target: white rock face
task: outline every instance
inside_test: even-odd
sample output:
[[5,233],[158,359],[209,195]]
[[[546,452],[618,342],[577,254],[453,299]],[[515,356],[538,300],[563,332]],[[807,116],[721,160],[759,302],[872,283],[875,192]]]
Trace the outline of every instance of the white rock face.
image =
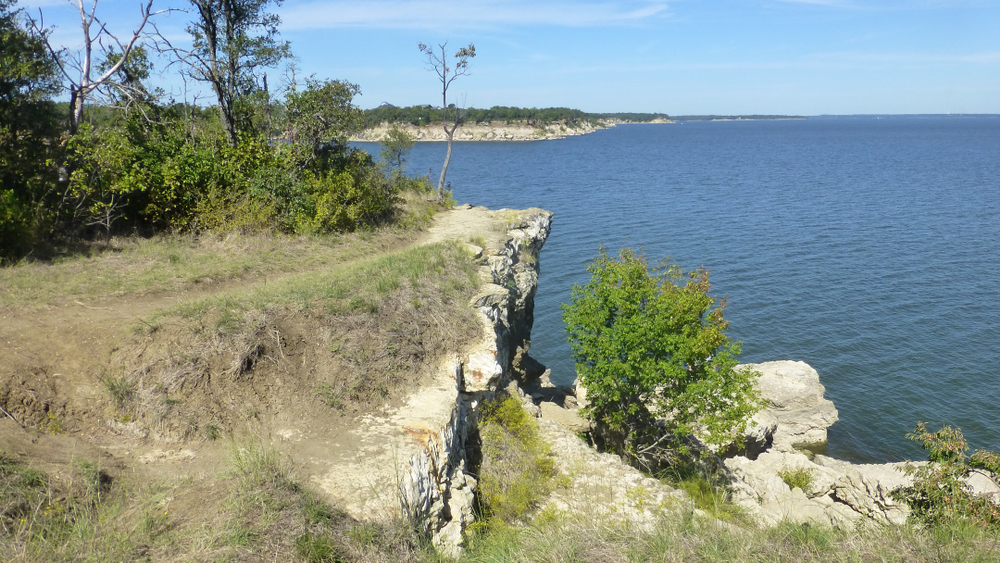
[[[440,411],[436,419],[408,423],[402,427],[422,448],[409,457],[398,483],[403,512],[412,520],[422,522],[436,547],[444,553],[458,556],[464,528],[475,519],[472,511],[476,481],[466,473],[470,432],[477,426],[480,406],[514,378],[514,360],[519,349],[526,352],[530,346],[531,325],[533,320],[533,301],[537,286],[538,255],[549,234],[552,212],[536,209],[522,211],[502,210],[494,211],[466,206],[463,211],[482,215],[479,232],[498,238],[482,249],[480,275],[484,283],[480,293],[471,299],[483,323],[483,338],[452,367],[448,393],[436,395],[433,406],[424,402],[429,412]],[[498,230],[506,233],[496,237]]]
[[[734,501],[763,523],[770,525],[783,520],[826,524],[848,529],[862,519],[903,524],[909,513],[908,507],[891,499],[891,492],[898,487],[910,485],[911,479],[903,471],[904,464],[858,465],[820,455],[812,459],[796,450],[796,446],[826,443],[828,429],[838,418],[836,407],[824,397],[825,390],[816,371],[804,362],[776,361],[746,366],[761,373],[758,388],[767,406],[754,417],[748,436],[748,443],[763,445],[764,453],[729,458],[723,463],[730,474]],[[807,490],[791,489],[780,476],[797,470],[808,472],[810,480]]]
[[761,374],[757,386],[768,405],[755,417],[756,429],[761,436],[767,433],[764,428],[774,426],[772,449],[783,451],[794,451],[796,445],[821,444],[827,442],[827,429],[839,419],[835,405],[825,397],[825,387],[821,384],[818,372],[802,361],[774,361],[757,364],[749,364],[744,367],[756,370]]
[[[523,122],[492,122],[479,124],[471,123],[462,123],[454,133],[454,141],[532,141],[558,139],[591,133],[599,129],[588,122],[572,126],[560,123],[552,123],[540,128]],[[407,123],[397,125],[411,135],[419,142],[443,142],[448,140],[440,124],[429,126],[416,126]],[[392,127],[388,124],[384,123],[363,131],[352,137],[350,141],[367,142],[380,142]],[[614,123],[608,123],[605,127],[613,127]]]

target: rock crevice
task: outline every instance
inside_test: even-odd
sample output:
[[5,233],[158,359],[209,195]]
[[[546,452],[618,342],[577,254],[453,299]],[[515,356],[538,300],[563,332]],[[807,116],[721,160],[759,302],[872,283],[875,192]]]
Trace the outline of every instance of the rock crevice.
[[473,248],[481,261],[480,275],[484,283],[472,302],[482,320],[483,332],[480,341],[463,355],[452,358],[446,370],[448,378],[440,384],[446,391],[435,398],[450,415],[434,428],[432,419],[419,428],[408,429],[424,448],[409,457],[399,480],[398,489],[404,514],[424,527],[435,545],[449,553],[455,553],[462,540],[462,532],[473,519],[472,511],[476,481],[467,473],[471,451],[470,438],[478,424],[479,406],[515,378],[520,358],[525,358],[530,345],[534,301],[538,276],[538,255],[549,234],[552,216],[550,212],[537,209],[521,211],[501,210],[492,212],[482,208],[471,208],[482,214],[484,232],[491,233],[486,248]]

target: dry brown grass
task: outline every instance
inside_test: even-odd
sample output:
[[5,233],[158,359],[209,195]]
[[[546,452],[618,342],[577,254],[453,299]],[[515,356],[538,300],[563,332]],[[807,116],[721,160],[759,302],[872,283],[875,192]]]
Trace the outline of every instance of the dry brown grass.
[[[235,292],[182,305],[139,324],[137,332],[111,355],[108,400],[112,416],[122,422],[142,425],[142,431],[158,437],[186,440],[221,430],[228,433],[281,404],[302,410],[304,416],[321,401],[355,413],[396,399],[433,371],[444,355],[461,349],[482,330],[468,302],[479,284],[471,258],[454,243],[413,248],[354,263],[342,269],[308,273],[271,284],[266,291]],[[231,409],[231,404],[252,405],[252,412]]]

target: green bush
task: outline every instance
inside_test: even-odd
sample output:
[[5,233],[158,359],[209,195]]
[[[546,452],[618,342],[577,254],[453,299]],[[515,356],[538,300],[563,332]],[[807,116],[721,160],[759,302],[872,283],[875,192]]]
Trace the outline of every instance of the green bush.
[[778,472],[778,476],[792,489],[797,488],[807,491],[813,480],[813,474],[812,470],[805,468],[793,469],[795,470],[785,469]]
[[495,520],[511,523],[524,519],[547,492],[554,473],[554,463],[548,452],[548,447],[541,439],[536,421],[523,408],[517,398],[509,395],[500,395],[491,402],[484,404],[479,425],[482,455],[477,499],[481,515],[485,521]]
[[33,220],[29,209],[21,202],[17,198],[13,190],[0,192],[0,264],[7,259],[12,259],[25,254],[30,250],[33,240]]
[[929,465],[909,466],[906,470],[913,478],[912,485],[898,489],[893,494],[894,498],[907,503],[911,508],[913,518],[932,525],[948,524],[958,521],[966,521],[981,526],[1000,530],[1000,508],[995,499],[972,495],[964,481],[972,472],[979,472],[997,481],[1000,474],[1000,454],[979,449],[971,456],[966,455],[969,448],[960,429],[946,425],[936,432],[928,432],[925,423],[920,422],[906,438],[920,443],[928,453]]
[[753,383],[756,373],[736,368],[740,346],[723,333],[729,327],[723,316],[724,303],[710,296],[709,272],[702,268],[684,275],[679,267],[665,262],[652,270],[644,257],[627,248],[614,259],[602,248],[598,257],[587,267],[593,276],[585,286],[574,285],[570,303],[563,305],[563,316],[581,382],[586,388],[590,405],[584,412],[605,430],[604,446],[646,466],[651,464],[650,458],[663,455],[665,445],[685,452],[684,438],[695,434],[706,443],[724,446],[736,440],[760,405]]

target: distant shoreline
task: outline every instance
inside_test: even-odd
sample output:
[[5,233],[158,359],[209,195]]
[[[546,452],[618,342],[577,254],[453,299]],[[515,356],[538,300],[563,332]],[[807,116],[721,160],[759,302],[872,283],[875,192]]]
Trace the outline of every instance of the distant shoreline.
[[[524,142],[563,139],[570,136],[584,135],[603,129],[630,122],[619,120],[609,119],[600,121],[595,125],[590,122],[579,123],[572,125],[559,121],[542,124],[523,121],[507,122],[467,123],[460,125],[454,134],[454,142]],[[349,139],[353,142],[380,142],[394,124],[415,138],[416,142],[446,142],[447,138],[440,123],[436,124],[417,126],[407,123],[398,123],[392,124],[384,122],[377,126],[363,130]],[[672,123],[667,120],[655,120],[648,123]]]
[[773,121],[796,120],[806,120],[810,117],[804,116],[777,116],[759,115],[741,116],[739,115],[725,116],[706,115],[708,116],[672,116],[674,122],[709,121]]

